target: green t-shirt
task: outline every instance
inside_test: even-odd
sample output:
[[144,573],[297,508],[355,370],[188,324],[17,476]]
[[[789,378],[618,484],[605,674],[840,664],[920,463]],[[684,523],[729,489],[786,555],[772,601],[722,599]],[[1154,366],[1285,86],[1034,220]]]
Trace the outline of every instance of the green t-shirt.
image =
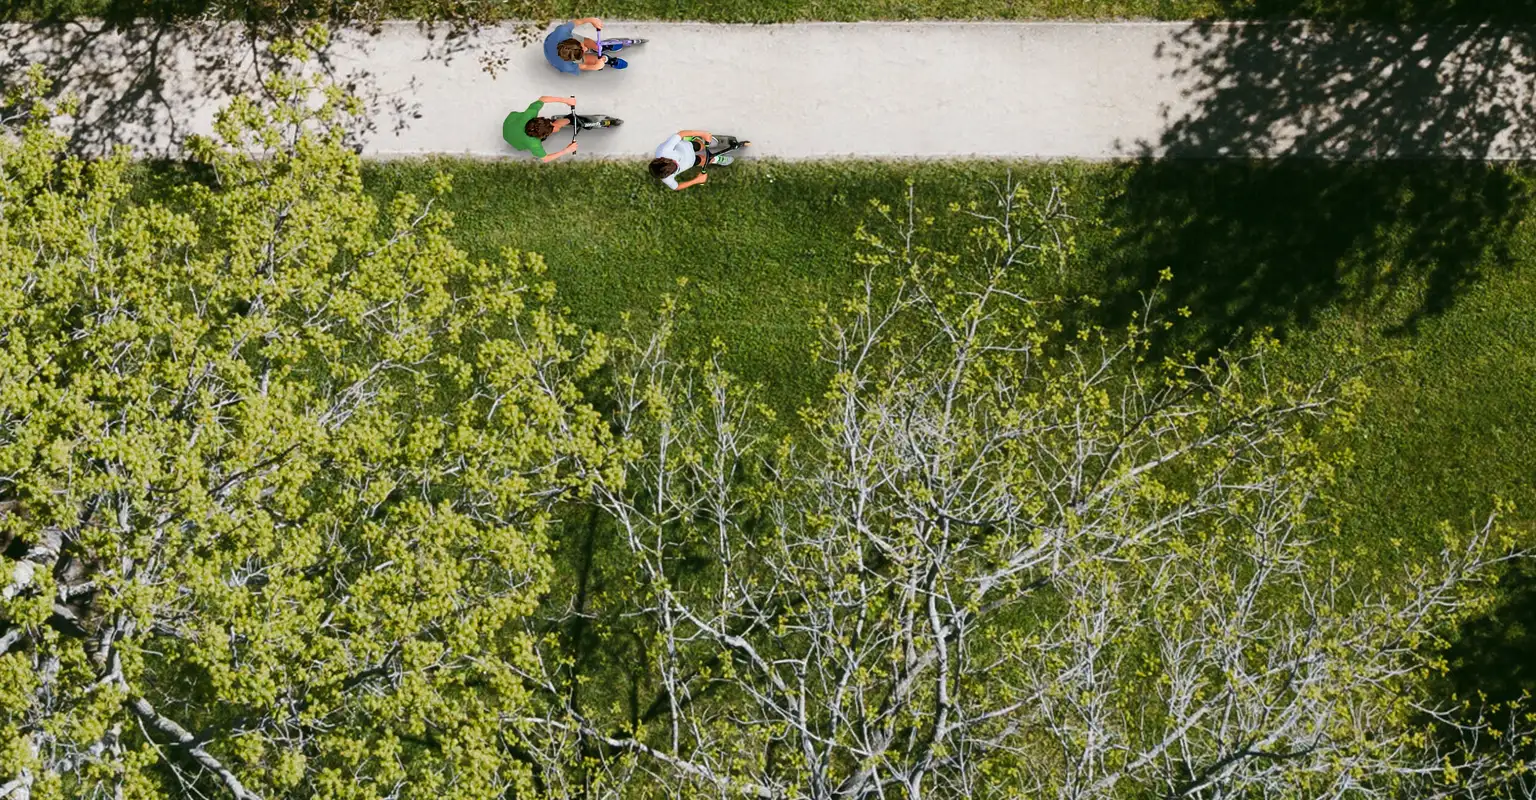
[[503,127],[503,139],[516,149],[531,152],[536,158],[544,158],[546,154],[541,141],[530,136],[525,131],[525,126],[529,120],[539,115],[544,103],[539,100],[535,100],[523,112],[513,112],[506,117]]

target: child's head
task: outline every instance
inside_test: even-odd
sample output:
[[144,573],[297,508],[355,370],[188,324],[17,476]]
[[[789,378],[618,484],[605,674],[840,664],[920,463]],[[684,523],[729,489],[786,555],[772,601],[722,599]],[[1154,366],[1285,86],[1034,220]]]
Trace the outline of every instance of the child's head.
[[541,117],[534,117],[525,124],[525,133],[529,136],[542,141],[548,137],[554,130],[554,124],[551,120]]
[[648,168],[651,175],[658,180],[666,178],[676,172],[678,168],[677,162],[671,159],[658,157],[654,159],[649,163]]
[[557,45],[557,53],[558,57],[567,62],[577,62],[584,56],[585,49],[581,41],[573,38],[562,40]]

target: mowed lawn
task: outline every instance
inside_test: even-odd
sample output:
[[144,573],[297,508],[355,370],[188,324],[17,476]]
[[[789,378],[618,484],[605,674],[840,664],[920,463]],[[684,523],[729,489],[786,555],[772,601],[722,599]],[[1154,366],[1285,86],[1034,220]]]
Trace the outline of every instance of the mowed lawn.
[[857,281],[855,227],[872,219],[870,200],[900,203],[910,181],[920,206],[937,217],[941,238],[963,231],[964,221],[944,211],[949,203],[983,198],[1009,176],[1041,188],[1056,180],[1070,189],[1080,253],[1064,275],[1042,269],[1037,277],[1041,292],[1090,292],[1104,299],[1102,321],[1115,324],[1164,266],[1175,273],[1167,308],[1190,307],[1178,346],[1208,347],[1231,341],[1253,325],[1275,328],[1289,344],[1283,368],[1298,374],[1360,365],[1374,395],[1350,447],[1357,456],[1341,490],[1343,536],[1384,550],[1434,539],[1439,522],[1473,526],[1500,496],[1521,506],[1516,519],[1529,520],[1536,501],[1536,247],[1526,212],[1533,176],[1516,169],[1470,165],[1203,164],[1196,162],[1102,165],[911,164],[750,162],[713,172],[709,185],[672,194],[647,181],[638,165],[493,163],[445,160],[369,166],[368,182],[375,191],[422,190],[438,170],[453,174],[454,191],[447,199],[462,246],[489,260],[506,247],[541,252],[575,321],[613,331],[625,313],[645,315],[686,278],[687,342],[697,348],[723,343],[731,368],[761,385],[762,397],[788,412],[818,391],[826,372],[810,359],[811,322],[825,304],[836,304]]
[[[0,21],[102,17],[116,21],[148,18],[170,21],[212,17],[270,19],[345,19],[380,16],[409,19],[464,18],[543,19],[594,15],[607,18],[715,22],[762,22],[954,19],[962,20],[1285,19],[1445,23],[1536,23],[1536,0],[707,0],[370,0],[301,0],[289,3],[265,0],[0,0]],[[985,57],[985,42],[978,42],[980,58]]]
[[[1053,19],[1100,20],[1129,19],[1320,19],[1429,22],[1456,22],[1491,21],[1515,23],[1536,21],[1536,3],[1531,0],[710,0],[559,0],[554,7],[558,15],[579,16],[595,14],[622,19],[656,19],[722,22],[762,22],[942,19],[997,19],[1020,20]],[[419,3],[434,0],[398,0]]]
[[1000,19],[1019,20],[1042,19],[1189,19],[1227,16],[1225,0],[721,0],[717,2],[699,2],[695,0],[604,0],[595,4],[562,0],[556,10],[572,16],[597,14],[618,19],[660,19],[720,22],[764,22],[944,19]]

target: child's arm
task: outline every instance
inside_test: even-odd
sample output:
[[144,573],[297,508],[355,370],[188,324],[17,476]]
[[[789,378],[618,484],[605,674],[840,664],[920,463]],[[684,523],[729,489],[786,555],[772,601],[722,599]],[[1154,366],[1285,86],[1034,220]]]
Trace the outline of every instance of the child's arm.
[[696,177],[679,183],[678,188],[679,191],[689,188],[689,187],[703,183],[707,180],[707,173],[701,172]]
[[603,58],[594,54],[600,45],[590,39],[583,39],[583,46],[587,52],[584,53],[579,64],[580,69],[589,71],[602,69],[605,65]]
[[555,152],[546,154],[540,161],[547,163],[566,155],[574,153],[577,149],[577,143],[573,141],[563,149]]
[[713,142],[713,137],[709,132],[700,130],[680,130],[677,134],[682,137],[697,137],[701,138],[706,142]]
[[595,17],[586,17],[572,20],[572,26],[579,26],[583,24],[590,24],[598,30],[602,30],[602,23],[600,19]]
[[555,103],[564,104],[574,108],[577,100],[573,97],[543,96],[538,99],[544,103]]

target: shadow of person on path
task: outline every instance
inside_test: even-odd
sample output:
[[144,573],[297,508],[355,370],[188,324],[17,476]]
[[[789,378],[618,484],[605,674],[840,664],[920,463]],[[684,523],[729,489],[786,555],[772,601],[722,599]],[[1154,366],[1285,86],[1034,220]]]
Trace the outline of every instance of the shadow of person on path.
[[[1197,319],[1198,345],[1208,351],[1265,326],[1280,331],[1310,324],[1321,309],[1342,303],[1393,315],[1389,323],[1401,331],[1444,309],[1481,274],[1507,264],[1509,238],[1531,204],[1531,188],[1519,172],[1480,160],[1536,153],[1536,59],[1532,58],[1536,30],[1485,23],[1455,25],[1268,23],[1241,26],[1194,23],[1172,35],[1156,53],[1171,75],[1189,87],[1181,108],[1167,108],[1162,136],[1126,148],[1141,159],[1108,204],[1107,221],[1116,232],[1108,312],[1117,322],[1138,307],[1165,267],[1174,274],[1166,291],[1171,308],[1188,307]],[[1247,13],[1324,6],[1324,0],[1243,0]],[[1383,0],[1338,0],[1362,11],[1392,5]],[[1536,2],[1515,2],[1516,10],[1536,8]]]

